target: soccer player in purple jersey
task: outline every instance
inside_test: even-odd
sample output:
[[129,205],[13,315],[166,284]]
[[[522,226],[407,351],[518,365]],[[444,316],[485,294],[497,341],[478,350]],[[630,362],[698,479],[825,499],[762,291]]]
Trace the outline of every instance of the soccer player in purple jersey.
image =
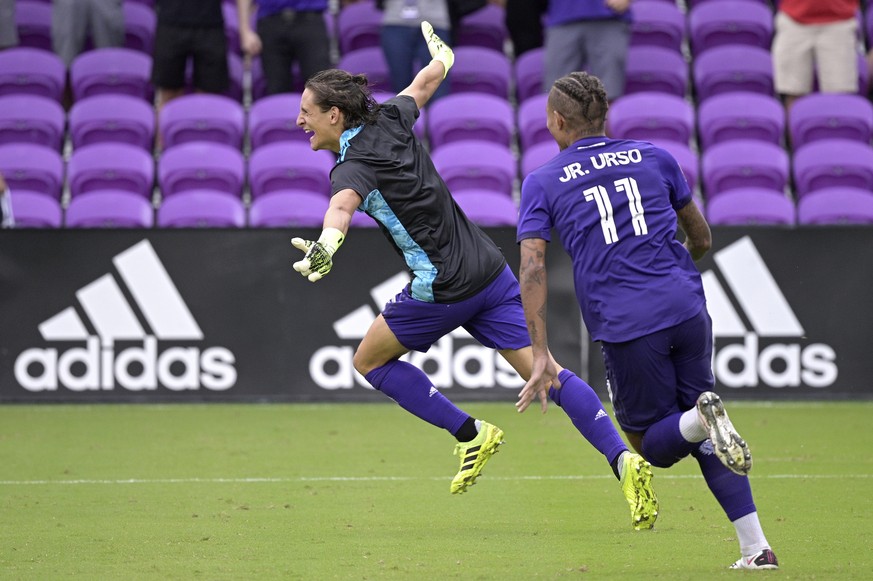
[[[524,379],[530,377],[533,358],[517,280],[494,241],[462,213],[412,129],[420,109],[438,88],[455,59],[452,52],[425,21],[422,28],[433,58],[402,93],[380,105],[372,99],[366,77],[338,70],[322,71],[307,80],[296,124],[312,135],[310,141],[313,150],[326,149],[339,154],[331,175],[333,195],[317,242],[293,238],[293,245],[307,254],[293,268],[315,283],[332,268],[332,257],[345,239],[353,213],[358,209],[373,217],[412,273],[412,282],[390,301],[368,330],[353,358],[355,368],[374,386],[418,418],[450,432],[457,439],[456,452],[461,458],[460,469],[450,485],[451,493],[462,493],[477,479],[482,467],[503,440],[503,431],[492,424],[474,419],[441,394],[423,371],[399,358],[411,350],[422,351],[459,326],[465,329],[482,344],[498,351]],[[620,481],[631,509],[634,528],[651,528],[657,515],[657,500],[651,486],[651,467],[639,455],[630,452],[590,386],[568,370],[562,370],[562,407],[585,438],[606,457]],[[560,369],[549,353],[549,364]]]
[[[531,377],[520,393],[517,408],[523,412],[536,397],[545,411],[548,394],[558,402],[562,392],[551,386],[562,378],[549,357],[546,319],[547,297],[546,248],[554,228],[572,259],[575,287],[583,318],[592,339],[601,342],[608,387],[617,420],[634,448],[655,467],[667,468],[690,454],[697,460],[707,484],[736,529],[742,556],[731,568],[774,569],[779,567],[760,525],[747,474],[751,466],[751,454],[729,420],[719,396],[710,391],[715,383],[711,368],[712,331],[699,272],[694,264],[711,246],[711,230],[697,207],[677,162],[665,151],[646,142],[606,138],[604,127],[609,106],[601,80],[581,71],[557,79],[550,90],[547,105],[547,125],[561,152],[524,178],[517,235],[521,248],[520,279],[523,305],[532,342],[534,361]],[[684,244],[676,240],[677,224],[685,234]]]

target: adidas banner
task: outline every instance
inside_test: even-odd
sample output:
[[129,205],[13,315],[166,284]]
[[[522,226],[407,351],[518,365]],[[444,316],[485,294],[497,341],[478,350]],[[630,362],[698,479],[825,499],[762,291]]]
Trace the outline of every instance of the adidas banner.
[[[403,262],[390,249],[378,229],[356,229],[336,257],[334,268],[326,279],[313,285],[290,268],[301,253],[290,245],[291,232],[275,230],[104,230],[0,231],[0,402],[385,401],[352,367],[353,351],[382,307],[409,281]],[[461,329],[432,346],[431,351],[407,356],[430,375],[435,386],[456,400],[515,400],[523,382],[497,353],[481,346]],[[558,315],[553,323],[554,351],[567,368],[581,369],[585,351],[566,258],[557,253],[554,261],[553,310]],[[506,252],[510,264],[517,269],[519,255],[512,228],[489,231]],[[292,234],[317,239],[318,230],[299,230]]]
[[[272,230],[102,230],[0,231],[0,402],[314,401],[385,401],[352,368],[353,351],[378,311],[409,280],[402,264],[375,229],[356,230],[338,255],[334,270],[321,283],[309,283],[290,268],[300,253],[290,246],[291,232]],[[700,264],[715,336],[713,364],[718,390],[734,399],[812,399],[872,397],[873,359],[866,354],[873,330],[873,269],[873,228],[835,227],[801,229],[715,228],[713,249]],[[429,374],[437,388],[458,401],[483,400],[514,401],[523,382],[500,357],[459,329],[426,352],[407,356]],[[586,342],[573,290],[568,259],[556,244],[550,255],[550,339],[557,358],[568,368],[581,370],[604,399],[607,395],[599,344]],[[519,255],[513,228],[489,230],[516,269]],[[301,230],[292,234],[316,238],[318,231]]]

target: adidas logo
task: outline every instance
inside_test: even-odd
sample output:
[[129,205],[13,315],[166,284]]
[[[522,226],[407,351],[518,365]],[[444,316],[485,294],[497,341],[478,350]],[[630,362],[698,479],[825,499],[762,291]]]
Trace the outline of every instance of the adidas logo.
[[429,392],[429,397],[432,397],[438,393],[439,393],[435,386],[431,386]]
[[[62,350],[56,347],[27,349],[15,361],[15,378],[23,388],[35,392],[56,390],[61,386],[73,391],[110,390],[119,387],[135,391],[156,389],[160,386],[176,391],[200,389],[227,390],[236,383],[235,357],[228,349],[221,347],[172,346],[159,352],[159,342],[187,343],[204,341],[203,333],[148,240],[144,240],[112,258],[118,276],[106,274],[75,292],[79,307],[71,306],[41,323],[38,328],[43,339],[49,343],[84,343]],[[123,289],[127,290],[132,300],[128,300]]]
[[[435,388],[441,389],[456,386],[472,389],[500,387],[519,390],[525,383],[511,366],[494,350],[481,346],[465,329],[457,328],[448,335],[443,337],[425,353],[411,352],[400,358],[425,371]],[[369,383],[354,369],[353,360],[354,350],[380,312],[368,304],[359,307],[333,323],[334,332],[340,340],[354,342],[353,344],[329,345],[317,349],[310,358],[309,365],[310,376],[315,384],[326,390],[351,389],[357,386],[372,389]],[[382,306],[392,300],[400,289],[410,281],[409,273],[401,272],[370,289],[371,304]]]
[[[806,339],[804,329],[750,238],[744,237],[714,254],[717,269],[701,273],[707,301],[707,307],[713,322],[713,334],[716,341],[713,366],[717,380],[728,387],[754,387],[762,383],[775,388],[795,386],[826,387],[833,384],[838,374],[835,350],[828,345],[819,343],[803,345],[800,339]],[[730,296],[734,298],[739,309],[735,308]],[[719,348],[726,340],[730,343]]]
[[608,417],[607,413],[601,408],[596,414],[594,418],[595,421],[602,418]]

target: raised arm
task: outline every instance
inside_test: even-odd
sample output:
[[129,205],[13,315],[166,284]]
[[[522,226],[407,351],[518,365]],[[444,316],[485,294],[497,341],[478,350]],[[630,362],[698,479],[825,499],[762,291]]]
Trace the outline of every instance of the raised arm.
[[426,21],[421,24],[423,34],[427,42],[429,50],[433,60],[420,70],[410,85],[398,94],[411,96],[415,101],[417,106],[420,110],[429,100],[445,78],[454,61],[453,51],[435,33],[431,25]]

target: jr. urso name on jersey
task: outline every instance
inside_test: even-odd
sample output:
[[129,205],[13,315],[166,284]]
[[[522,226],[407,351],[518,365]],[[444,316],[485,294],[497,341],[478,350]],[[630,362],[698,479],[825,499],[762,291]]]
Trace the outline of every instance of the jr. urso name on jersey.
[[[591,166],[595,169],[602,169],[614,166],[624,166],[633,163],[640,163],[642,160],[642,153],[637,149],[633,149],[625,151],[601,153],[595,156],[590,156]],[[580,163],[575,162],[563,167],[565,175],[558,179],[562,182],[567,182],[578,177],[582,177],[590,173],[590,170],[584,169]]]

